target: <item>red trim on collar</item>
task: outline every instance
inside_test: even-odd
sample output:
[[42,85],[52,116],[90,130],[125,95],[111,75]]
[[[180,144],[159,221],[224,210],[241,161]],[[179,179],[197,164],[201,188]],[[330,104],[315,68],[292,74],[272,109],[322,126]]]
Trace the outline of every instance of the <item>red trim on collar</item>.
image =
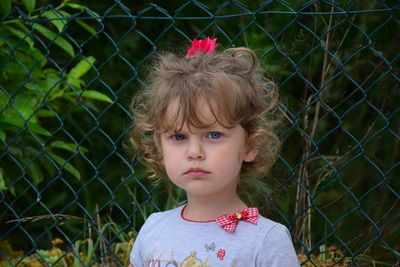
[[215,219],[213,220],[200,221],[192,220],[188,219],[183,216],[183,213],[187,205],[187,203],[182,209],[180,215],[182,219],[189,222],[202,223],[215,222]]

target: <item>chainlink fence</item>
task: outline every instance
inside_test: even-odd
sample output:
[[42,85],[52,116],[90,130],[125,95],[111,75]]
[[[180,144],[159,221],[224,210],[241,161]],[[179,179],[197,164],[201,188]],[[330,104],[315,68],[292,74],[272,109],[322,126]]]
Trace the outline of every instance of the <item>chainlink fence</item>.
[[[39,7],[35,1],[12,2],[7,0],[0,5],[0,104],[0,264],[7,266],[122,266],[128,263],[129,251],[136,233],[150,213],[176,207],[160,184],[154,185],[147,181],[145,169],[137,162],[133,162],[129,149],[128,133],[134,123],[129,111],[130,100],[138,88],[145,87],[146,67],[154,54],[166,50],[184,54],[193,37],[217,37],[220,47],[246,46],[255,50],[260,59],[262,71],[280,85],[281,110],[286,120],[280,131],[283,147],[276,166],[264,180],[271,183],[271,194],[265,197],[261,206],[261,214],[289,226],[301,263],[306,266],[394,266],[400,262],[400,87],[400,4],[396,1],[176,1],[153,3],[142,1],[101,1],[97,3],[61,1]],[[179,201],[183,201],[183,193],[179,190],[174,193]]]

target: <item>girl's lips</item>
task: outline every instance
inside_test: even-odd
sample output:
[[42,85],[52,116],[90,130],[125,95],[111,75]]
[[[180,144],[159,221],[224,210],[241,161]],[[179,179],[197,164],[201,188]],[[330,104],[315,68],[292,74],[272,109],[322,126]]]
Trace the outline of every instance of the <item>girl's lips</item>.
[[208,172],[204,171],[189,171],[185,173],[186,175],[195,176],[203,176],[208,174]]
[[208,174],[209,172],[199,168],[192,168],[185,172],[186,175],[193,176],[203,176]]

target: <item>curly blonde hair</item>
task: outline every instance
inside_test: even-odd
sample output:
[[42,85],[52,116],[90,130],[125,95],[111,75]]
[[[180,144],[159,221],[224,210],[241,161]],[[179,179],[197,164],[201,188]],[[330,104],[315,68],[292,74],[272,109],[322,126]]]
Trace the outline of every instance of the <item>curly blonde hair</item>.
[[[130,133],[131,140],[135,156],[141,158],[143,164],[147,166],[152,178],[159,179],[165,175],[165,171],[160,150],[160,134],[172,129],[180,129],[185,125],[198,128],[207,127],[200,119],[195,111],[200,99],[206,100],[216,120],[225,127],[233,127],[239,124],[244,128],[247,134],[248,141],[260,150],[253,161],[243,163],[240,175],[241,179],[259,178],[265,175],[275,161],[280,143],[275,131],[277,123],[276,109],[278,96],[275,84],[261,75],[257,58],[254,52],[247,48],[230,48],[223,51],[210,54],[197,54],[187,58],[170,53],[159,55],[153,63],[148,79],[148,88],[142,91],[134,97],[131,107],[135,121],[134,129]],[[165,117],[167,108],[172,100],[178,100],[179,107],[172,121],[167,121]],[[241,181],[240,188],[244,189]]]

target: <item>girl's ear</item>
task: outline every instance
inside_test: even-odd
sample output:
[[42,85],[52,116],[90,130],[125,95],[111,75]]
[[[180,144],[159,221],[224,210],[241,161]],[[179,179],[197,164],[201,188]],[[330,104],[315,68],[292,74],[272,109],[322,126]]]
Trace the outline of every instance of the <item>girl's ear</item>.
[[246,162],[250,162],[254,160],[258,153],[260,148],[260,140],[257,139],[259,138],[254,137],[249,139],[247,143],[247,149],[243,159]]

